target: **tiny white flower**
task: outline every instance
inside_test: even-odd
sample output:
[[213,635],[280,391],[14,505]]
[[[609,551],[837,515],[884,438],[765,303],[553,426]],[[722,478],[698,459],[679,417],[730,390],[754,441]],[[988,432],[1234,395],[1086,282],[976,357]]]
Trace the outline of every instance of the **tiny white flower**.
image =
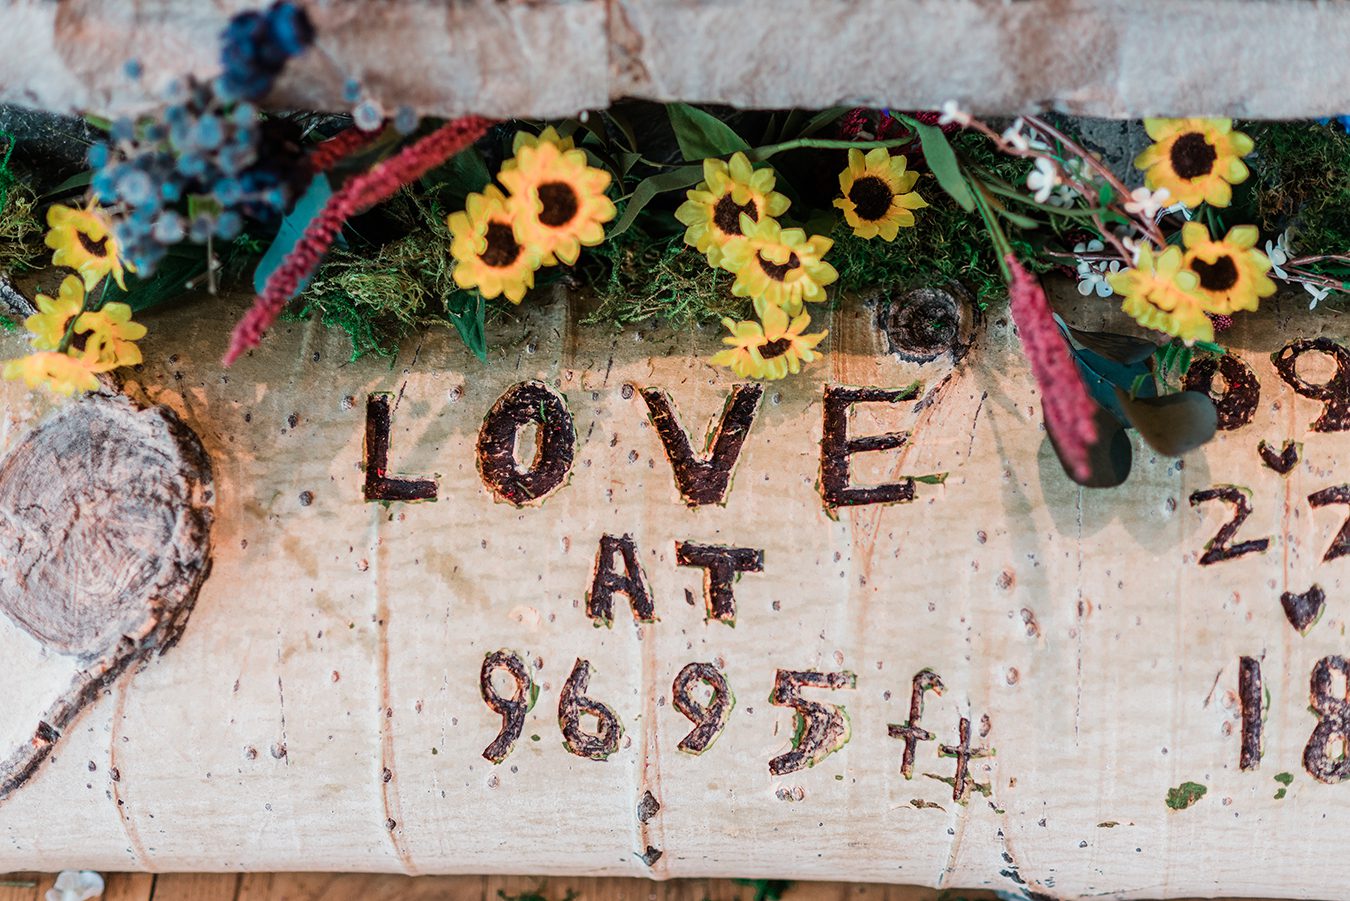
[[83,871],[65,870],[58,874],[54,886],[45,893],[45,901],[85,901],[101,896],[104,890],[104,881],[98,873],[91,871]]
[[1130,199],[1124,203],[1124,207],[1127,212],[1150,219],[1156,219],[1170,195],[1170,191],[1165,188],[1161,188],[1154,192],[1145,187],[1140,187],[1131,192]]
[[1280,279],[1288,279],[1287,274],[1282,267],[1288,262],[1291,252],[1289,241],[1289,233],[1286,229],[1275,242],[1267,240],[1265,246],[1266,255],[1270,261],[1272,270]]
[[1003,141],[1019,152],[1027,152],[1031,146],[1028,137],[1023,133],[1024,121],[1020,116],[1012,124],[1002,135]]
[[942,104],[938,121],[940,125],[956,124],[962,127],[968,127],[971,121],[971,115],[960,107],[955,100],[948,100]]
[[1046,203],[1054,189],[1062,183],[1058,165],[1053,161],[1043,157],[1036,159],[1034,169],[1028,174],[1026,182],[1028,189],[1033,190],[1035,200],[1040,203]]
[[1080,262],[1078,266],[1079,281],[1076,288],[1081,295],[1088,296],[1094,293],[1098,296],[1104,298],[1111,296],[1115,292],[1107,280],[1108,276],[1119,272],[1121,264],[1119,260],[1114,260],[1109,263],[1104,262],[1090,263],[1086,261]]
[[1303,283],[1303,287],[1312,297],[1309,307],[1310,310],[1316,308],[1319,302],[1323,300],[1331,293],[1331,289],[1327,287],[1320,287],[1307,283]]
[[1080,242],[1073,247],[1073,252],[1080,255],[1086,253],[1096,253],[1102,251],[1105,245],[1100,239],[1093,239],[1086,243]]
[[1139,260],[1141,245],[1133,237],[1123,236],[1120,239],[1121,243],[1131,255],[1131,265],[1137,266]]

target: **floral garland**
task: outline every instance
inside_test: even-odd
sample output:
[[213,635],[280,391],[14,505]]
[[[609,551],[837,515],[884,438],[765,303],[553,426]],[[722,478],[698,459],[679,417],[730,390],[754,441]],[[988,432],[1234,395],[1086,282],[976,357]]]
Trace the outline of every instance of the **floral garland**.
[[[1107,484],[1093,451],[1136,420],[1131,411],[1174,392],[1196,350],[1221,354],[1216,338],[1238,313],[1255,311],[1281,282],[1307,291],[1313,307],[1334,293],[1350,293],[1350,256],[1338,251],[1295,255],[1296,229],[1266,238],[1252,221],[1224,222],[1260,148],[1228,119],[1148,119],[1142,124],[1152,143],[1133,160],[1144,184],[1135,188],[1052,119],[1027,115],[999,128],[949,103],[930,114],[838,109],[770,117],[763,142],[752,146],[733,125],[737,118],[677,103],[665,107],[677,148],[650,148],[615,110],[553,124],[493,123],[474,117],[425,126],[406,108],[389,118],[349,79],[350,125],[332,117],[267,115],[259,107],[290,61],[314,45],[316,33],[301,5],[286,0],[233,18],[221,38],[221,75],[207,82],[184,78],[170,85],[156,114],[105,122],[107,139],[91,148],[88,195],[82,203],[52,203],[46,218],[52,266],[71,270],[55,297],[40,294],[26,322],[34,353],[4,365],[4,376],[65,394],[96,389],[99,375],[141,361],[136,343],[147,331],[131,315],[191,285],[214,289],[224,263],[274,245],[256,266],[257,303],[236,329],[225,363],[254,348],[277,317],[306,292],[349,220],[400,196],[416,198],[429,178],[441,187],[422,204],[435,213],[425,269],[446,272],[445,315],[482,357],[485,302],[519,303],[560,269],[588,266],[634,234],[668,235],[755,317],[722,316],[725,348],[709,359],[742,378],[782,379],[819,360],[826,331],[811,331],[810,307],[838,298],[841,260],[865,247],[891,244],[954,213],[980,222],[1042,397],[1047,428],[1070,476],[1085,484]],[[1055,317],[1034,273],[1053,268],[1074,274],[1081,295],[1110,299],[1162,342],[1128,340],[1118,378],[1100,378],[1091,360],[1112,353]],[[1168,445],[1178,454],[1212,435],[1212,404],[1191,404],[1186,438]],[[831,157],[840,161],[829,186],[814,177]],[[1349,117],[1309,128],[1350,130]],[[970,140],[984,141],[983,156],[970,153]]]

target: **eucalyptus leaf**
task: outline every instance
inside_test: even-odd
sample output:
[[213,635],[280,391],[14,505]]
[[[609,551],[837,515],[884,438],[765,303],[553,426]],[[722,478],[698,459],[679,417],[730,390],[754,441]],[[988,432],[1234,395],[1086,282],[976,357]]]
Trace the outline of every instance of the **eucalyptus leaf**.
[[1124,427],[1116,417],[1105,409],[1098,407],[1093,415],[1099,439],[1088,449],[1089,476],[1084,479],[1078,478],[1065,461],[1064,456],[1047,421],[1047,433],[1050,443],[1067,475],[1078,484],[1091,488],[1107,488],[1119,486],[1127,479],[1132,467],[1132,447]]
[[669,118],[684,159],[689,162],[699,162],[707,158],[727,156],[737,151],[750,150],[749,144],[725,123],[711,114],[692,106],[681,103],[671,103],[666,106]]
[[1152,357],[1157,348],[1156,344],[1143,338],[1113,333],[1090,331],[1073,328],[1056,317],[1075,344],[1085,347],[1106,358],[1127,366],[1143,362]]
[[939,184],[961,208],[969,212],[975,210],[975,199],[954,152],[944,133],[937,127],[913,120],[908,123],[918,131],[923,153],[929,167]]
[[[253,281],[255,291],[262,293],[271,274],[278,269],[300,240],[309,224],[324,208],[332,194],[331,186],[326,176],[319,174],[314,177],[305,193],[297,200],[292,210],[283,218],[276,236],[255,269]],[[298,296],[310,282],[308,277],[300,283],[294,296]]]
[[1186,391],[1150,398],[1136,398],[1117,388],[1117,398],[1131,426],[1135,428],[1150,447],[1162,454],[1177,457],[1208,442],[1215,435],[1218,420],[1216,407],[1208,395],[1197,391]]
[[624,233],[632,225],[643,208],[660,193],[689,187],[698,183],[703,177],[703,165],[689,165],[650,176],[639,183],[629,198],[622,214],[608,233],[606,239],[611,239]]

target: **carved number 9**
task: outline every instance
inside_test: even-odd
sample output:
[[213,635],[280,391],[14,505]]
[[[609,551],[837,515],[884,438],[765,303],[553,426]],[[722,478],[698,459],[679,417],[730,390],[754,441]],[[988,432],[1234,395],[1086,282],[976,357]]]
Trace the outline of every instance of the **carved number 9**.
[[[711,746],[721,734],[735,702],[725,676],[711,663],[701,663],[693,662],[686,665],[675,678],[672,688],[673,702],[677,710],[696,725],[676,746],[679,750],[699,755]],[[701,703],[693,696],[694,683],[702,683],[711,688],[712,693],[706,705]]]
[[850,738],[850,723],[842,708],[836,705],[807,701],[800,696],[800,689],[809,687],[833,690],[856,687],[856,675],[850,672],[823,673],[812,671],[789,671],[779,669],[776,674],[770,700],[773,705],[794,708],[794,746],[789,752],[769,760],[769,769],[772,775],[784,775],[814,765],[842,747]]
[[[590,676],[590,663],[579,657],[560,693],[558,715],[566,748],[573,754],[593,760],[604,760],[618,750],[623,728],[617,716],[609,706],[585,696]],[[581,726],[581,717],[586,714],[596,717],[597,724],[594,732],[588,732]]]
[[[533,705],[536,695],[535,686],[526,666],[519,656],[507,650],[498,650],[486,655],[480,672],[480,690],[484,701],[490,709],[502,716],[502,728],[496,737],[484,750],[482,756],[495,764],[501,763],[512,750],[523,731],[526,714]],[[514,682],[514,689],[509,697],[502,696],[493,683],[493,675],[499,670],[505,670]]]

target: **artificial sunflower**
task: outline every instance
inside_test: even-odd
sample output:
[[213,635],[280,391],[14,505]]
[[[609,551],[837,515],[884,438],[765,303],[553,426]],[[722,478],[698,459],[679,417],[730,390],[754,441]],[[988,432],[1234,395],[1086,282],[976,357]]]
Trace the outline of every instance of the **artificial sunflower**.
[[879,236],[888,241],[894,241],[900,227],[914,227],[915,221],[914,210],[929,206],[913,189],[918,177],[918,172],[906,171],[907,161],[903,155],[891,156],[887,148],[874,148],[865,155],[855,148],[848,151],[848,167],[838,175],[842,196],[834,201],[834,205],[843,211],[845,221],[859,238],[870,239]]
[[134,342],[145,336],[147,330],[145,326],[131,320],[132,311],[129,305],[119,302],[105,303],[99,311],[86,312],[81,315],[75,326],[75,332],[87,336],[85,349],[96,360],[93,371],[107,371],[123,366],[137,365],[142,362],[142,353]]
[[743,215],[756,223],[781,215],[788,209],[790,202],[787,197],[774,191],[777,176],[768,166],[755,171],[744,154],[737,151],[728,162],[716,159],[703,160],[704,180],[686,194],[687,199],[675,212],[676,219],[686,226],[685,243],[704,253],[710,265],[716,267],[723,266],[724,250],[728,242],[743,235],[741,223]]
[[1265,254],[1255,248],[1259,235],[1258,229],[1250,224],[1231,228],[1222,240],[1213,240],[1204,224],[1193,221],[1183,225],[1182,240],[1185,247],[1184,265],[1197,275],[1200,291],[1206,298],[1208,311],[1224,315],[1239,311],[1255,311],[1258,307],[1259,299],[1276,293],[1275,283],[1264,274],[1271,269],[1271,261]]
[[767,217],[755,223],[745,212],[740,217],[741,234],[727,242],[722,251],[722,266],[736,274],[733,295],[766,301],[794,316],[801,311],[803,302],[820,302],[826,299],[825,287],[838,279],[838,272],[822,258],[834,246],[831,238],[815,235],[808,238],[801,228],[783,229],[776,220]]
[[3,370],[3,377],[8,380],[22,380],[31,388],[43,386],[56,393],[68,396],[77,391],[93,391],[99,387],[88,355],[74,356],[54,351],[41,351],[18,359],[6,361]]
[[125,290],[124,265],[120,258],[120,251],[109,222],[102,210],[92,203],[85,208],[73,208],[54,203],[48,210],[47,219],[49,230],[45,238],[45,244],[54,250],[53,265],[70,268],[78,272],[83,280],[86,290],[91,290],[110,273],[120,288]]
[[1207,299],[1198,291],[1199,277],[1184,266],[1181,248],[1169,245],[1161,254],[1155,254],[1151,245],[1142,245],[1134,268],[1105,276],[1112,289],[1125,298],[1121,308],[1140,324],[1192,342],[1197,340],[1212,341],[1214,334],[1213,323],[1206,314]]
[[1255,144],[1247,134],[1232,130],[1232,119],[1190,119],[1144,119],[1146,131],[1155,142],[1135,158],[1134,165],[1145,172],[1145,180],[1149,190],[1167,189],[1173,201],[1193,208],[1203,201],[1215,207],[1228,207],[1232,196],[1231,185],[1246,181],[1250,171],[1240,158],[1252,152]]
[[481,192],[468,195],[465,210],[450,215],[446,221],[452,234],[451,253],[456,262],[453,278],[461,288],[477,288],[486,299],[503,295],[513,303],[520,303],[528,289],[533,287],[535,271],[541,263],[542,254],[539,248],[520,243],[515,234],[507,199],[497,187],[490,185]]
[[537,136],[524,131],[517,131],[513,137],[512,151],[513,157],[503,162],[499,171],[504,172],[515,168],[517,164],[516,157],[523,148],[536,148],[542,143],[550,143],[563,152],[572,150],[575,146],[573,138],[560,136],[555,127],[549,125]]
[[515,157],[500,169],[498,178],[510,193],[509,204],[517,239],[520,243],[538,247],[543,254],[542,264],[550,265],[560,260],[570,265],[576,262],[582,246],[595,246],[604,240],[603,224],[616,216],[615,204],[604,194],[611,181],[610,173],[589,165],[584,151],[572,148],[570,140],[565,143],[549,128],[543,135],[530,141],[517,136]]
[[731,347],[714,355],[711,364],[730,367],[739,376],[745,378],[780,379],[799,372],[804,364],[812,362],[819,354],[814,350],[828,332],[803,334],[810,321],[809,315],[804,313],[792,319],[778,306],[758,300],[755,305],[763,324],[752,321],[736,322],[726,317],[722,321],[732,334],[722,340]]
[[59,288],[57,298],[39,293],[36,297],[38,312],[25,318],[24,325],[33,334],[32,343],[37,350],[56,350],[66,335],[72,319],[79,316],[84,307],[86,295],[84,284],[80,277],[71,275],[65,278]]

